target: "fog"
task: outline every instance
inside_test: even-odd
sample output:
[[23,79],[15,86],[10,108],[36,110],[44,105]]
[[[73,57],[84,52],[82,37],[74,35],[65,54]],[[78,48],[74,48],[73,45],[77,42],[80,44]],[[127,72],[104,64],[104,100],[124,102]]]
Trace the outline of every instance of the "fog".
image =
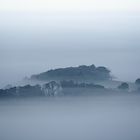
[[116,77],[116,80],[126,81],[130,81],[133,82],[139,77],[140,73],[139,71],[140,67],[139,62],[140,58],[139,53],[139,48],[133,48],[129,49],[125,48],[121,49],[115,48],[114,49],[110,48],[106,49],[92,48],[54,48],[56,49],[47,48],[21,49],[20,47],[20,49],[4,50],[2,55],[4,59],[0,59],[1,63],[0,69],[1,67],[0,76],[2,80],[1,79],[1,84],[7,83],[8,84],[12,83],[15,81],[19,81],[25,77],[26,76],[30,77],[32,74],[36,74],[52,69],[64,67],[83,65],[84,64],[89,65],[94,64],[97,66],[104,66],[108,67],[111,71],[112,75]]
[[126,94],[118,95],[102,95],[98,94],[93,96],[79,97],[58,97],[54,98],[22,99],[18,99],[0,100],[0,139],[3,140],[39,140],[37,139],[44,140],[78,140],[76,139],[85,140],[119,140],[140,140],[140,134],[139,132],[140,128],[140,95],[124,95]]
[[140,74],[140,64],[139,66],[140,57],[139,53],[140,51],[139,47],[140,41],[139,36],[140,32],[139,27],[140,23],[139,14],[135,12],[90,12],[90,11],[78,13],[79,12],[71,13],[53,13],[21,12],[17,12],[1,11],[0,14],[1,18],[0,31],[0,82],[1,88],[7,84],[13,84],[21,80],[23,77],[42,72],[54,68],[64,67],[71,66],[75,66],[83,64],[88,65],[94,64],[98,66],[102,65],[107,67],[111,70],[113,75],[119,80],[124,81],[130,81],[134,82],[138,78]]
[[[140,140],[140,104],[139,85],[134,84],[135,80],[140,77],[140,7],[138,0],[49,0],[1,0],[0,3],[0,90],[1,94],[0,105],[0,140]],[[104,83],[109,89],[102,87],[99,83],[89,84],[81,83],[82,89],[78,90],[77,82],[74,90],[66,89],[66,93],[62,94],[62,89],[59,83],[53,82],[39,86],[28,86],[19,87],[25,84],[31,83],[25,79],[24,84],[22,80],[25,77],[29,77],[34,74],[38,74],[51,69],[83,65],[94,65],[99,68],[98,66],[105,66],[107,71],[111,69],[111,77],[119,82],[111,81]],[[117,83],[121,85],[117,89]],[[127,82],[122,84],[119,81]],[[100,68],[100,70],[105,68]]]

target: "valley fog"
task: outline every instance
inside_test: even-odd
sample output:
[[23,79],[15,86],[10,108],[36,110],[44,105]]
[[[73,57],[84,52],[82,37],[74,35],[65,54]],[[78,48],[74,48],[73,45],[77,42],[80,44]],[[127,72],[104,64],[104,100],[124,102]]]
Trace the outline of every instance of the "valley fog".
[[139,140],[140,138],[140,95],[134,94],[107,95],[101,95],[95,94],[97,95],[80,97],[79,96],[75,97],[36,98],[31,98],[0,100],[0,139],[3,140],[125,140]]

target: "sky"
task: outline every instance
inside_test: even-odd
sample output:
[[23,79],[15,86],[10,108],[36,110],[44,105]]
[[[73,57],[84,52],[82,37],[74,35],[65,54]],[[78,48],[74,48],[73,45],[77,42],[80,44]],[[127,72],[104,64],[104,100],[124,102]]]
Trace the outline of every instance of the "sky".
[[64,11],[62,12],[75,12],[73,13],[80,11],[119,11],[139,11],[139,7],[140,1],[138,0],[1,0],[0,3],[1,3],[0,6],[1,11],[21,11],[26,12],[24,11],[33,12],[44,12],[48,11],[52,13]]
[[130,81],[134,82],[140,75],[140,54],[139,56],[140,48],[140,0],[0,0],[0,73],[1,85],[9,84],[22,79],[23,77],[38,73],[43,72],[49,69],[61,67],[74,66],[85,64],[87,65],[94,64],[97,66],[104,65],[110,69],[117,80]]

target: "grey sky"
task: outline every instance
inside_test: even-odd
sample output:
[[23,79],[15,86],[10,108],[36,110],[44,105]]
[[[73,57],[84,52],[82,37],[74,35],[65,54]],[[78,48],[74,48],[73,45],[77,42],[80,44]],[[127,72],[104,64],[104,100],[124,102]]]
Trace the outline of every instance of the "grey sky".
[[[85,64],[90,65],[90,64],[103,65],[108,67],[112,70],[112,74],[118,78],[118,80],[133,81],[140,76],[140,54],[139,56],[140,48],[140,15],[138,9],[134,10],[135,4],[132,8],[130,5],[128,7],[124,7],[123,11],[118,7],[119,10],[106,9],[99,7],[96,11],[92,11],[87,9],[79,12],[76,9],[72,12],[67,11],[65,8],[60,12],[60,7],[54,12],[50,10],[45,12],[36,10],[35,9],[30,12],[27,9],[19,11],[17,8],[15,11],[11,8],[0,9],[0,15],[1,19],[0,26],[0,77],[2,85],[16,81],[20,80],[25,76],[29,76],[32,74],[42,72],[47,70],[51,68],[71,66],[76,66],[81,64]],[[72,11],[72,7],[68,9]],[[56,13],[58,9],[59,13]]]

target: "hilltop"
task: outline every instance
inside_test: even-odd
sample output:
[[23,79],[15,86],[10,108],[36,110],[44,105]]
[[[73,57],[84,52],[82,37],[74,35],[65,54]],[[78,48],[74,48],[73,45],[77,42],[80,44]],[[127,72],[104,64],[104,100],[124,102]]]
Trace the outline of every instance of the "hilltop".
[[112,79],[111,72],[109,69],[103,66],[96,67],[95,65],[85,66],[87,65],[80,65],[82,66],[74,67],[61,68],[49,70],[45,72],[39,74],[33,75],[32,75],[30,79],[32,80],[47,81],[55,80],[56,81],[67,80],[82,81],[86,82],[90,81],[88,82],[101,81],[107,81]]

